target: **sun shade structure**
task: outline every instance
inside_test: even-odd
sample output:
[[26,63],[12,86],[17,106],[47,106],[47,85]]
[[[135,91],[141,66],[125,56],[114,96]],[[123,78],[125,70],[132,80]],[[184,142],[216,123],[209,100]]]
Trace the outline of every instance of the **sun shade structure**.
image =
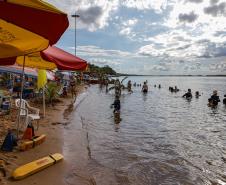
[[[22,98],[23,87],[24,81],[24,69],[26,60],[25,56],[32,53],[39,52],[47,48],[49,44],[51,45],[56,43],[60,38],[69,25],[68,19],[66,14],[57,9],[53,6],[43,1],[39,0],[0,0],[0,65],[12,65],[15,61],[17,56],[23,56],[22,81],[21,88],[20,103]],[[20,116],[20,109],[18,115],[17,130],[17,138],[19,134]],[[20,108],[21,110],[22,105],[20,104]]]
[[53,6],[43,1],[39,0],[0,0],[0,18],[6,21],[25,29],[31,31],[29,32],[35,33],[49,40],[50,45],[55,44],[59,39],[67,28],[69,24],[67,14],[59,10]]
[[[28,55],[25,56],[25,64],[24,61],[24,57],[22,56],[16,58],[16,64],[21,65],[19,66],[23,66],[23,64],[27,67],[39,69],[52,70],[53,70],[57,69],[57,65],[56,67],[55,63],[47,61],[41,58],[43,57],[40,56],[40,52],[36,52],[38,53],[35,53]],[[15,59],[14,62],[15,64]]]
[[56,43],[62,35],[67,28],[69,24],[67,14],[64,13],[47,3],[39,0],[0,0],[0,65],[12,65],[12,58],[19,56],[25,55],[43,50],[47,48],[49,44],[51,45]]
[[[30,53],[39,51],[43,50],[48,47],[49,43],[50,42],[46,39],[38,35],[24,29],[20,27],[16,26],[1,19],[0,20],[0,65],[10,65],[12,64],[12,60],[17,56],[25,55]],[[1,7],[1,2],[0,4],[0,9]]]
[[[15,65],[11,65],[13,66],[0,66],[0,72],[5,72],[17,74],[19,75],[23,73],[22,72],[23,68],[19,66]],[[24,68],[24,74],[28,76],[36,77],[37,75],[37,73],[35,69],[29,68]]]
[[11,64],[17,63],[20,66],[22,66],[39,69],[52,70],[59,69],[57,70],[76,71],[82,71],[86,70],[87,66],[87,62],[86,61],[67,52],[56,47],[53,47],[49,46],[45,51],[33,53],[25,56],[21,56],[16,58],[11,58],[11,61],[9,60]]
[[[20,75],[23,73],[23,67],[17,65],[13,65],[11,66],[0,66],[0,72],[5,72],[12,73]],[[31,68],[27,67],[25,67],[24,70],[24,74],[28,76],[34,77],[38,77],[38,73],[36,69]],[[47,79],[51,80],[55,80],[55,74],[52,72],[48,71],[46,72],[47,74]]]
[[54,62],[56,65],[58,70],[79,71],[82,71],[86,70],[87,66],[87,62],[86,61],[63,50],[59,48],[53,46],[49,46],[47,49],[41,52],[41,55],[44,60]]

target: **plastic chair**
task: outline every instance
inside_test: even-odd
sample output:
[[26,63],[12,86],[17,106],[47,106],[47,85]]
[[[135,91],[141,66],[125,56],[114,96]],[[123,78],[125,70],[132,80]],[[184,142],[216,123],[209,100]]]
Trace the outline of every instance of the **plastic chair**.
[[[26,100],[22,99],[21,104],[20,116],[23,117],[25,117],[25,126],[27,126],[28,125],[30,121],[37,121],[37,130],[39,126],[38,120],[39,121],[40,119],[40,114],[39,116],[40,109],[36,108],[30,106]],[[16,99],[15,102],[16,107],[19,108],[20,108],[20,99]],[[35,113],[28,113],[31,111],[28,110],[30,110]]]

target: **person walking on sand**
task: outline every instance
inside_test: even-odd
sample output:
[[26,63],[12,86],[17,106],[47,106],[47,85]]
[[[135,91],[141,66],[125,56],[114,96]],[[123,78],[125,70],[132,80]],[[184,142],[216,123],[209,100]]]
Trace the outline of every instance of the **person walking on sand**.
[[191,89],[188,89],[188,93],[187,91],[182,97],[184,98],[185,97],[187,99],[191,99],[192,97]]

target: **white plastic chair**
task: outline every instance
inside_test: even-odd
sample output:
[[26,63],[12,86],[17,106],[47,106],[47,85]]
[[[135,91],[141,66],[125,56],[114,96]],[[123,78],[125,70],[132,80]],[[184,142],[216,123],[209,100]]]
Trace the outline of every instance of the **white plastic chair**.
[[[30,106],[26,100],[22,99],[21,104],[20,116],[23,117],[25,117],[25,126],[27,126],[28,125],[30,121],[37,121],[37,130],[39,125],[38,121],[40,120],[40,114],[39,116],[40,109],[36,108]],[[16,99],[15,102],[16,107],[20,109],[20,99]],[[29,113],[29,111],[30,110],[34,113]]]

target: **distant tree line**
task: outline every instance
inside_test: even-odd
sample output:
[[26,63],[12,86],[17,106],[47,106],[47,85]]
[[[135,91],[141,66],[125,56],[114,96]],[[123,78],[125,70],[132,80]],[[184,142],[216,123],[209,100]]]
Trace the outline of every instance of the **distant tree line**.
[[111,75],[115,75],[117,74],[115,70],[113,70],[110,66],[106,65],[104,67],[100,67],[93,64],[90,64],[89,62],[89,69],[90,73],[105,74]]

